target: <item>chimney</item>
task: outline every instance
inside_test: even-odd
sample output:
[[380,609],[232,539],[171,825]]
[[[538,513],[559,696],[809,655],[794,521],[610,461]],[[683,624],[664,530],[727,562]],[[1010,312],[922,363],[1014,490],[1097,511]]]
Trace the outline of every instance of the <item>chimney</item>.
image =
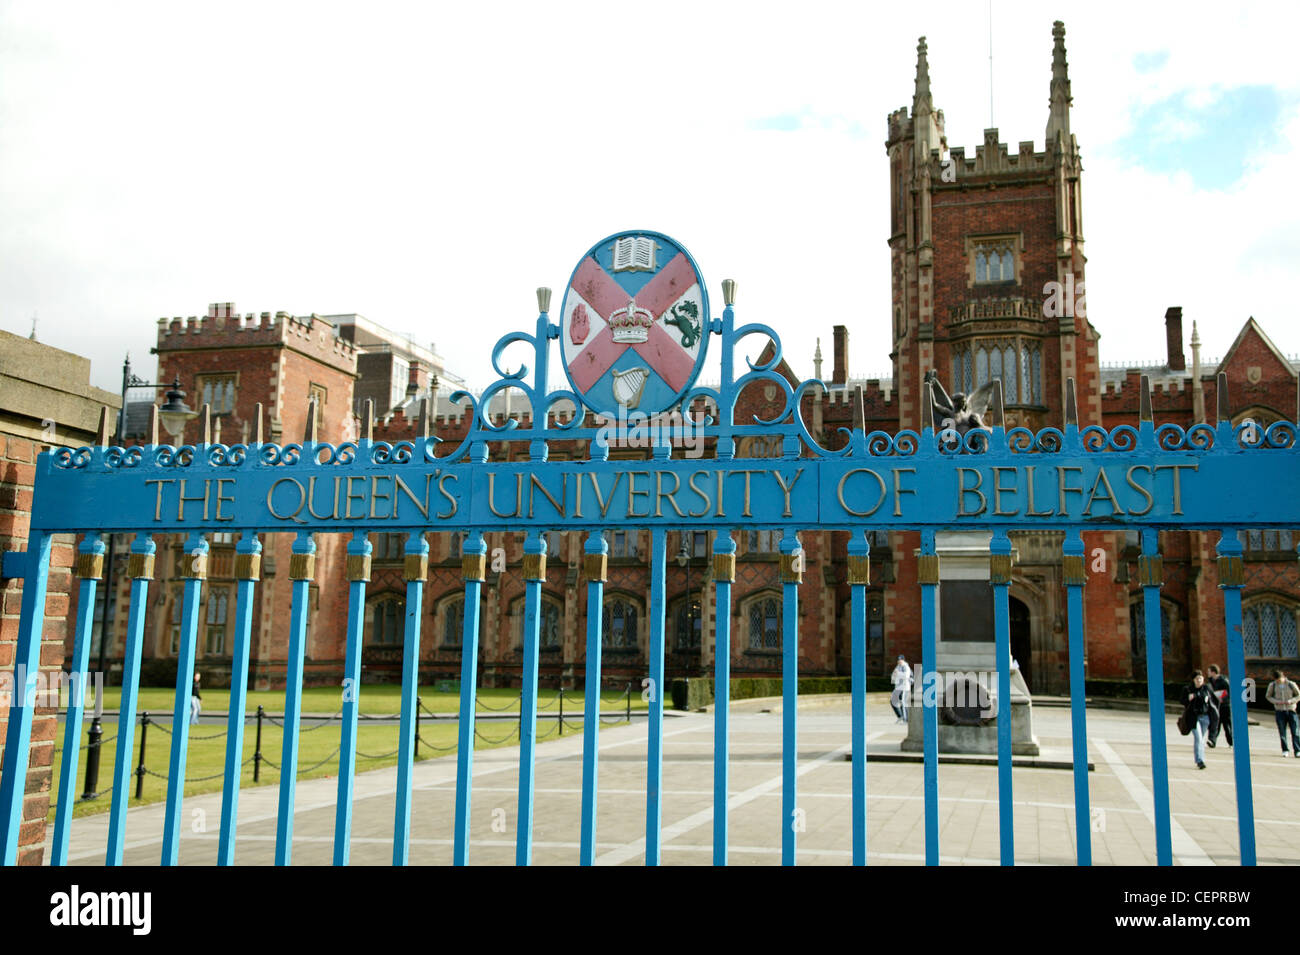
[[833,331],[833,371],[832,384],[845,385],[848,379],[848,356],[847,347],[848,334],[847,327],[842,325],[835,325]]
[[1167,364],[1170,369],[1176,371],[1183,371],[1187,368],[1183,348],[1182,313],[1181,307],[1174,306],[1167,309],[1165,317],[1167,340]]
[[412,360],[409,366],[408,379],[406,394],[407,399],[413,398],[420,391],[421,366],[419,361]]

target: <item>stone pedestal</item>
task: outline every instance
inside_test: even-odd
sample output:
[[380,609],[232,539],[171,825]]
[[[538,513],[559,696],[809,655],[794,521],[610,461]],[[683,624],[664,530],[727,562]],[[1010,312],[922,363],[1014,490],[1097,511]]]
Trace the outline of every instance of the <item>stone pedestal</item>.
[[[939,709],[939,752],[997,754],[997,726],[1003,710],[999,700],[993,625],[993,598],[989,578],[989,532],[938,533],[936,543],[940,569],[938,630],[936,642],[936,667],[939,683],[931,689]],[[1012,730],[1012,753],[1018,755],[1039,755],[1039,744],[1032,731],[1032,705],[1027,686],[1013,660],[1009,714]],[[916,684],[908,715],[908,734],[901,744],[903,751],[923,751],[923,720],[924,665],[915,668]]]

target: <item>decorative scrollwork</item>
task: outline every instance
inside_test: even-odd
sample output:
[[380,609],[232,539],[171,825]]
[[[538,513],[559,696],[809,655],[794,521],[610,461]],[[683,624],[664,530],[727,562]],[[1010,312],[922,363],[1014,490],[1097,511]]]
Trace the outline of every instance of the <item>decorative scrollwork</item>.
[[77,448],[59,447],[52,449],[52,461],[55,467],[62,469],[78,469],[87,467],[92,459],[93,449],[86,446]]
[[1012,452],[1028,452],[1035,446],[1035,435],[1027,427],[1017,426],[1007,431],[1006,436],[1008,449]]
[[1264,435],[1264,443],[1266,447],[1275,448],[1291,448],[1296,446],[1297,438],[1297,426],[1293,423],[1282,419],[1268,426]]
[[1166,423],[1158,427],[1155,432],[1157,444],[1162,450],[1178,450],[1186,447],[1188,442],[1188,433],[1180,426],[1173,423]]
[[1065,440],[1063,432],[1056,428],[1051,426],[1041,429],[1036,436],[1034,444],[1036,450],[1043,453],[1059,453],[1064,446]]

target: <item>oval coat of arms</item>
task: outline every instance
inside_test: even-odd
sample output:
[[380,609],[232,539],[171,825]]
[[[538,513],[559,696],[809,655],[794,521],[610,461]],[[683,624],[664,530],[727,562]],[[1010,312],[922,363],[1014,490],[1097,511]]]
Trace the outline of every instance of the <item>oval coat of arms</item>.
[[608,237],[589,249],[574,271],[563,298],[560,337],[565,371],[575,392],[592,411],[611,418],[634,411],[650,415],[674,407],[694,383],[705,358],[709,321],[707,290],[693,259],[681,244],[658,232],[628,231]]

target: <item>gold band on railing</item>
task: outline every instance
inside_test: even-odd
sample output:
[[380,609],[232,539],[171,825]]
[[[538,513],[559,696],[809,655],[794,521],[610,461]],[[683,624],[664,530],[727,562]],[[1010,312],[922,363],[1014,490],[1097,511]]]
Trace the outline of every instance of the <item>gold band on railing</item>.
[[720,582],[734,583],[735,577],[736,557],[734,553],[714,553],[713,558],[713,575],[715,581]]
[[997,585],[1009,584],[1011,580],[1012,558],[1011,554],[990,554],[990,583]]
[[235,579],[244,580],[259,580],[262,555],[258,553],[236,553],[234,561],[234,568],[233,575]]
[[1152,556],[1143,555],[1138,557],[1138,581],[1141,586],[1160,586],[1163,582],[1163,570],[1162,557],[1158,555]]
[[803,566],[804,556],[802,551],[789,554],[781,554],[780,573],[782,583],[802,583],[803,575]]
[[1242,556],[1219,556],[1218,561],[1219,583],[1220,587],[1242,587],[1244,583],[1244,568]]
[[153,579],[155,554],[130,553],[128,564],[128,576],[133,579]]
[[486,573],[486,554],[462,554],[462,576],[465,581],[484,581]]
[[295,580],[309,580],[314,579],[315,561],[316,557],[315,553],[292,553],[290,560],[290,579]]
[[852,585],[866,585],[870,583],[870,560],[869,555],[861,555],[849,554],[847,558],[847,565],[848,583]]
[[404,558],[404,581],[423,581],[427,579],[428,559],[428,554],[406,554]]
[[920,554],[917,559],[918,582],[923,585],[937,585],[939,581],[939,558],[937,554]]
[[1062,564],[1063,572],[1063,581],[1065,585],[1069,586],[1086,584],[1087,580],[1085,569],[1085,560],[1083,555],[1064,555]]
[[584,574],[589,581],[603,583],[607,581],[607,566],[608,562],[606,554],[584,554]]
[[104,566],[104,555],[100,553],[78,553],[75,568],[75,574],[78,578],[87,579],[102,579]]
[[195,579],[207,579],[207,554],[203,552],[195,553],[188,552],[181,555],[179,563],[179,575],[184,578]]
[[522,564],[524,580],[544,580],[546,575],[546,554],[524,553]]
[[365,554],[348,554],[346,567],[348,579],[353,582],[369,582],[371,574],[371,555]]

